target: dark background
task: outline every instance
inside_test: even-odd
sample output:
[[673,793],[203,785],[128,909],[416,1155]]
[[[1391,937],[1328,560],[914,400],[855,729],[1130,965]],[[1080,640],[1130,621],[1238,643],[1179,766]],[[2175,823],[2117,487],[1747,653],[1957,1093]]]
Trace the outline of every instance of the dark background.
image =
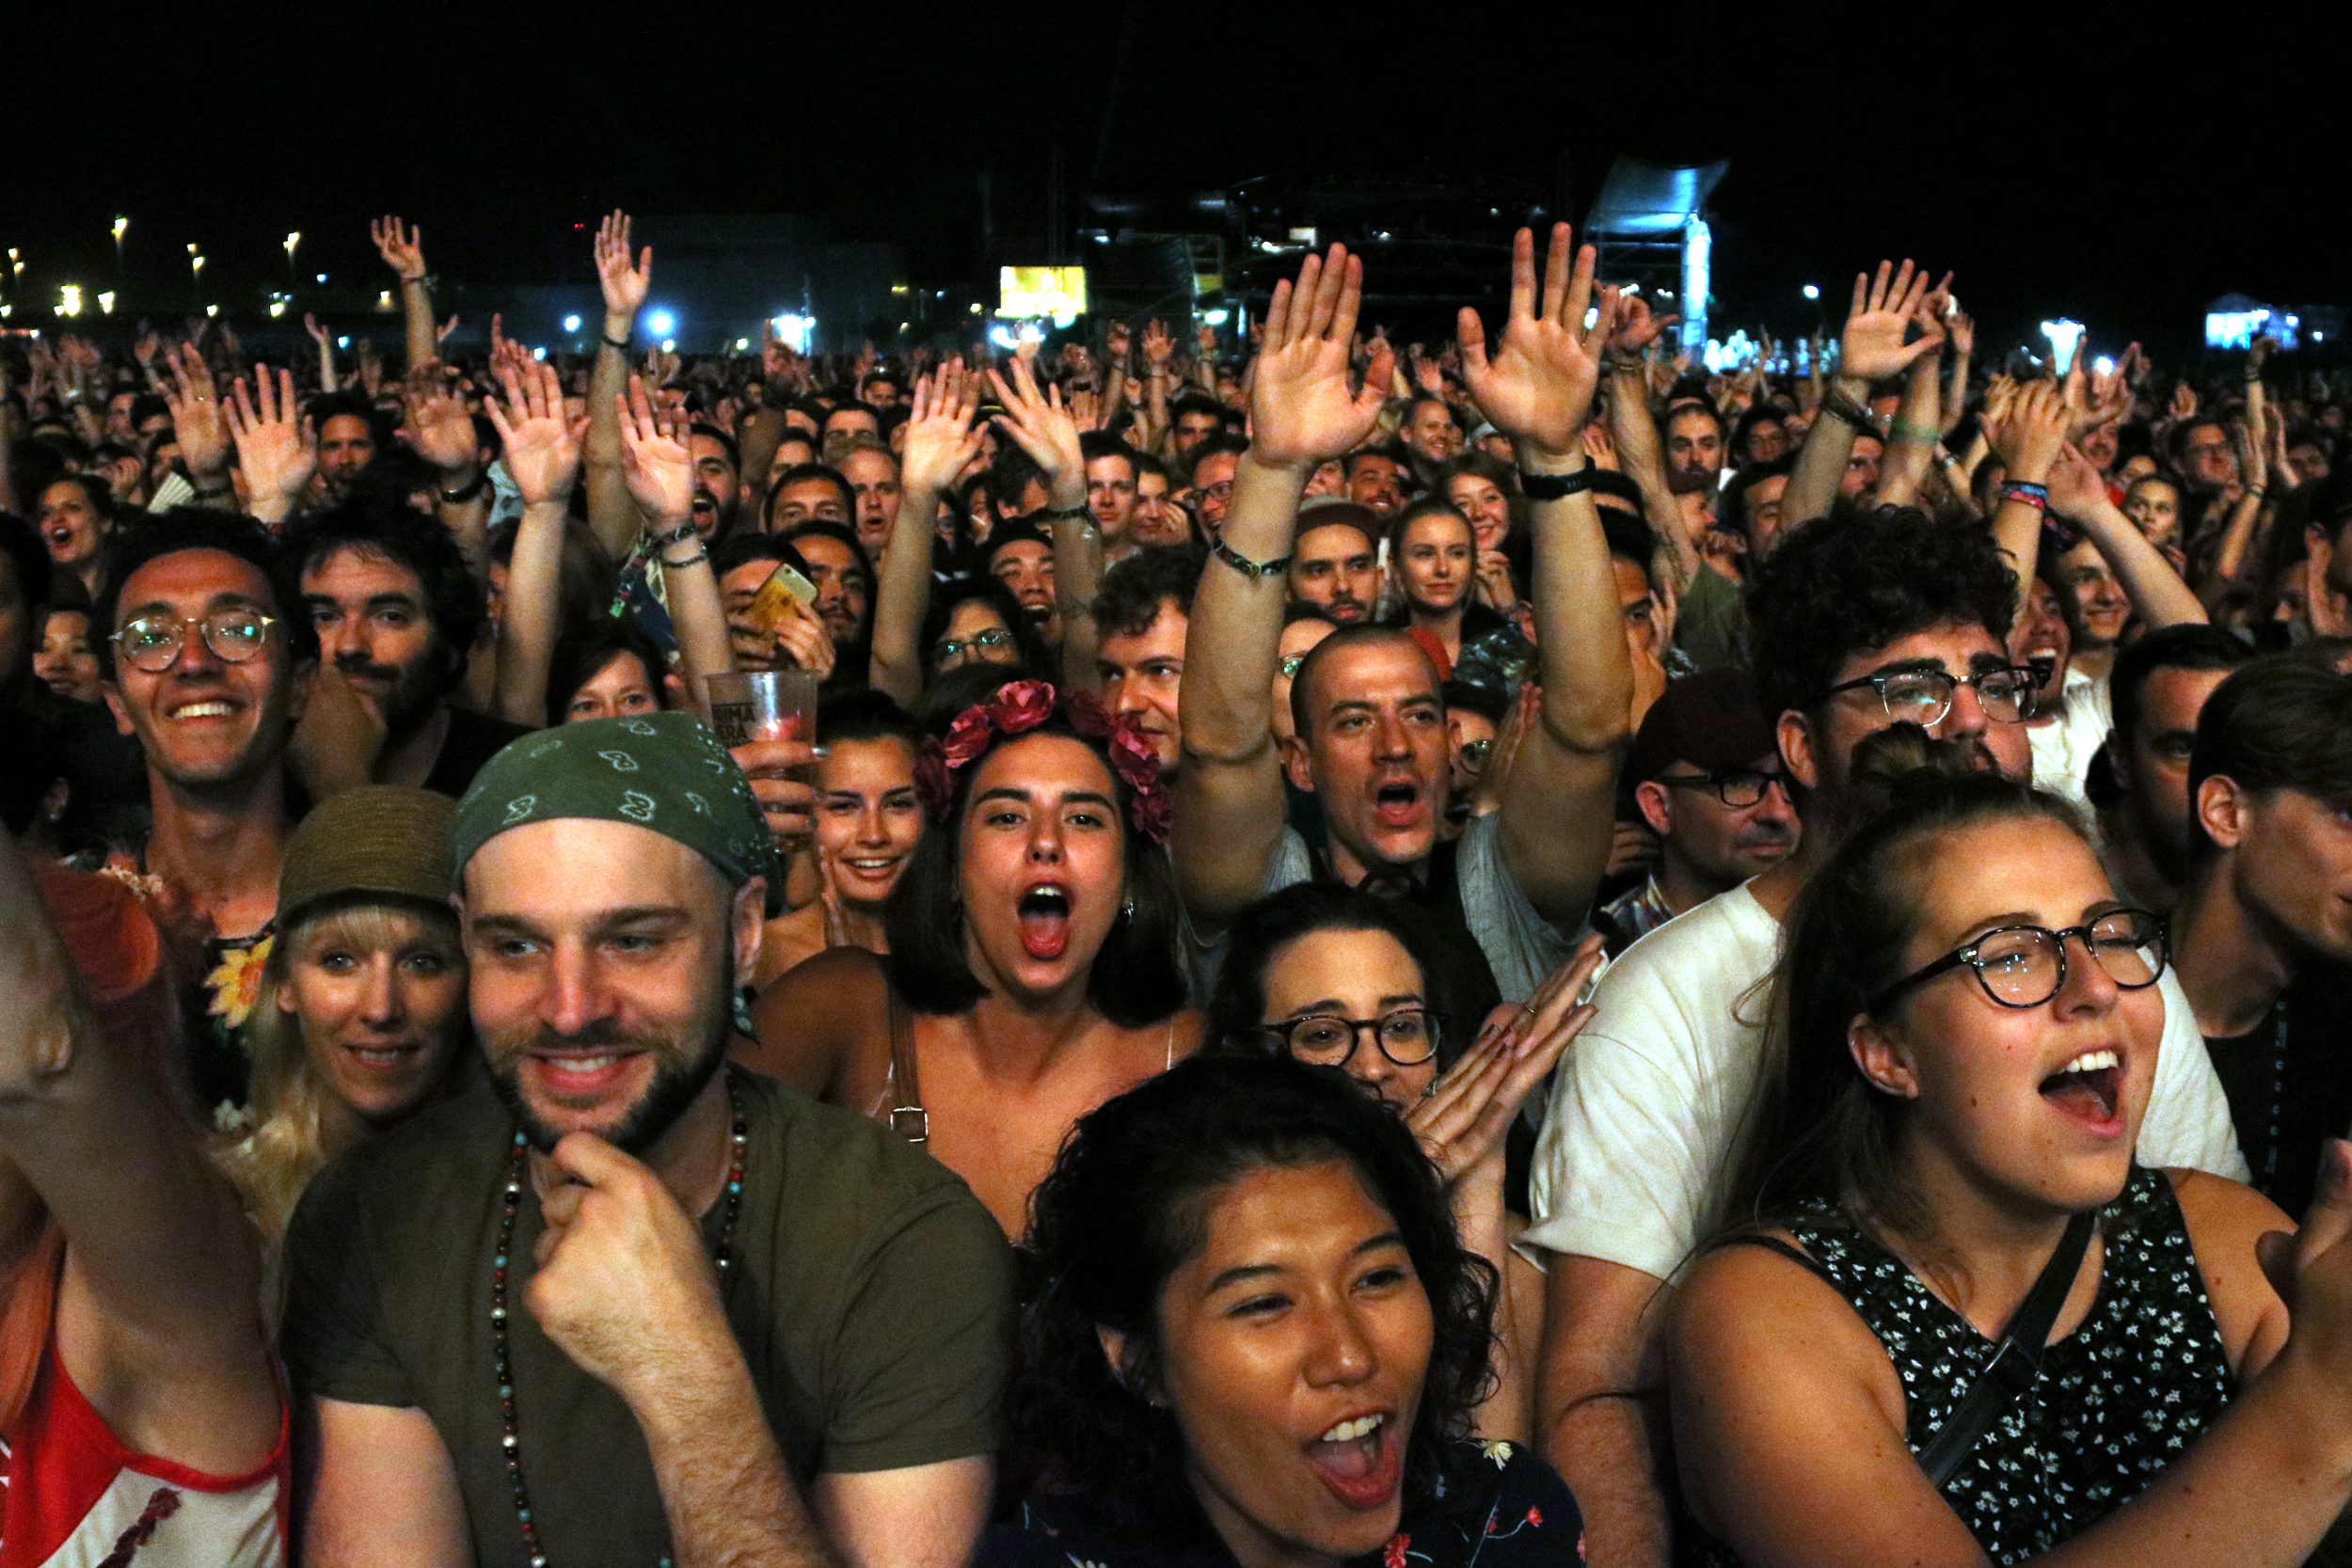
[[586,221],[616,203],[643,213],[794,212],[826,219],[838,237],[905,245],[918,284],[982,277],[976,177],[991,170],[999,233],[1042,230],[1049,147],[1062,148],[1075,225],[1089,189],[1176,195],[1250,178],[1498,177],[1590,200],[1614,154],[1732,161],[1715,198],[1717,332],[1762,319],[1784,336],[1813,325],[1798,285],[1819,282],[1834,322],[1853,272],[1887,253],[1957,271],[1956,292],[1994,339],[2021,339],[2041,317],[2072,314],[2107,352],[2135,336],[2169,353],[2189,349],[2205,301],[2232,289],[2280,303],[2352,303],[2344,260],[2347,24],[2338,13],[2276,13],[2249,7],[1878,9],[1606,6],[1391,8],[1223,4],[1058,6],[583,4],[208,6],[102,15],[70,7],[9,20],[13,154],[0,177],[0,242],[26,252],[24,301],[52,303],[58,280],[112,287],[111,218],[129,214],[126,300],[185,302],[187,242],[205,246],[208,293],[246,302],[287,271],[279,240],[301,230],[301,274],[388,284],[364,232],[369,214],[395,211],[421,224],[437,275],[484,282],[588,281]]

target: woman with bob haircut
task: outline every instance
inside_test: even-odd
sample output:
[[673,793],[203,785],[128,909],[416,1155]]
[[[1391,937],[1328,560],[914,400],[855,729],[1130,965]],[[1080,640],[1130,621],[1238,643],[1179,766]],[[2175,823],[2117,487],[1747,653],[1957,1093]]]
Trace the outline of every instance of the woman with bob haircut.
[[1581,1555],[1580,1516],[1569,1490],[1532,1449],[1464,1440],[1488,1385],[1494,1269],[1457,1240],[1441,1180],[1405,1125],[1335,1070],[1273,1056],[1210,1056],[1181,1065],[1085,1117],[1038,1192],[1033,1240],[1041,1284],[1024,1315],[1023,1373],[1010,1395],[1015,1436],[1059,1459],[1060,1482],[982,1542],[981,1568],[1136,1564],[1335,1565],[1355,1559],[1444,1567],[1574,1562]]
[[738,1052],[745,1065],[887,1124],[961,1176],[1016,1241],[1025,1229],[1028,1196],[1078,1117],[1194,1051],[1200,1029],[1176,957],[1179,910],[1164,847],[1171,803],[1150,741],[1084,694],[1016,678],[962,709],[918,757],[914,778],[930,821],[885,906],[886,957],[839,947],[800,965],[767,988],[756,1001],[757,1042]]
[[1498,1007],[1489,1021],[1463,1015],[1439,946],[1416,910],[1341,884],[1308,882],[1288,887],[1246,908],[1236,919],[1209,1018],[1209,1051],[1282,1056],[1342,1069],[1410,1129],[1441,1174],[1462,1243],[1488,1263],[1502,1284],[1495,1304],[1496,1377],[1475,1418],[1479,1435],[1525,1440],[1535,1431],[1534,1369],[1543,1326],[1544,1272],[1512,1248],[1528,1219],[1510,1208],[1505,1149],[1527,1095],[1545,1079],[1592,1014],[1576,1001],[1600,963],[1598,942],[1592,937],[1521,1006]]
[[468,969],[453,909],[449,838],[457,802],[437,793],[398,785],[371,785],[341,792],[313,809],[288,842],[279,887],[278,919],[245,1036],[253,1059],[253,1132],[223,1155],[224,1169],[245,1189],[254,1218],[274,1246],[308,1181],[339,1153],[407,1119],[467,1084],[473,1052],[467,1001]]
[[[1726,1206],[1736,1222],[1692,1267],[1667,1336],[1674,1442],[1698,1560],[1753,1565],[2293,1563],[2305,1560],[2352,1496],[2352,1163],[2336,1144],[2302,1232],[2252,1190],[2202,1172],[2139,1168],[2131,1151],[2152,1091],[2163,1025],[2161,923],[2118,899],[2072,809],[2052,796],[1993,775],[1915,770],[1893,780],[1890,807],[1842,845],[1793,910],[1767,1037],[1770,1066]],[[1924,738],[1890,730],[1863,748],[1888,752]]]

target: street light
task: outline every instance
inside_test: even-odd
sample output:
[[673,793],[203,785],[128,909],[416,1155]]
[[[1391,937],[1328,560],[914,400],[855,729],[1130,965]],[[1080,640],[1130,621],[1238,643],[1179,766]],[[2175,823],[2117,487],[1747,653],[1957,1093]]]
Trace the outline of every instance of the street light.
[[1820,291],[1817,285],[1809,283],[1803,286],[1802,293],[1804,297],[1809,301],[1819,301]]
[[119,215],[113,221],[111,230],[117,254],[119,279],[122,274],[124,266],[124,239],[130,220],[126,216]]
[[295,253],[302,237],[300,231],[292,231],[286,235],[283,245],[288,260],[290,283],[298,282],[298,277],[295,271]]

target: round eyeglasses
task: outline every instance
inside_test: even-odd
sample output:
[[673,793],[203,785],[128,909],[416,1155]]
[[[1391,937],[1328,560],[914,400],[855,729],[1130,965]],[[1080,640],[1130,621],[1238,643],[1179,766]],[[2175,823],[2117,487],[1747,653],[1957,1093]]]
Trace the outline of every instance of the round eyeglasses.
[[1926,729],[1941,721],[1947,714],[1960,686],[1971,686],[1989,721],[2005,723],[2020,722],[2031,717],[2033,683],[2030,671],[2004,666],[1962,678],[1940,669],[1907,670],[1871,675],[1830,687],[1830,695],[1867,688],[1874,689],[1890,721],[1915,723]]
[[1012,633],[1000,627],[988,627],[962,641],[944,640],[937,644],[934,651],[935,661],[942,669],[951,666],[968,650],[984,653],[1012,645]]
[[243,663],[262,656],[276,618],[250,610],[226,609],[194,620],[165,614],[142,615],[126,624],[113,638],[120,658],[134,668],[150,673],[167,671],[181,657],[188,629],[196,628],[209,651],[227,663]]
[[1408,1068],[1429,1060],[1437,1051],[1439,1030],[1438,1020],[1423,1008],[1397,1008],[1370,1020],[1354,1020],[1335,1015],[1307,1015],[1263,1026],[1252,1034],[1287,1050],[1295,1058],[1315,1065],[1343,1067],[1351,1059],[1363,1032],[1371,1031],[1377,1050],[1392,1064]]
[[2163,921],[2150,911],[2122,908],[2081,926],[2055,930],[2031,924],[1996,927],[1876,992],[1867,1003],[1867,1011],[1878,1014],[1901,994],[1957,967],[1971,968],[1988,998],[2004,1008],[2033,1008],[2052,999],[2065,985],[2069,967],[2064,945],[2069,938],[2079,940],[2093,960],[2121,990],[2139,990],[2158,982],[2168,960]]

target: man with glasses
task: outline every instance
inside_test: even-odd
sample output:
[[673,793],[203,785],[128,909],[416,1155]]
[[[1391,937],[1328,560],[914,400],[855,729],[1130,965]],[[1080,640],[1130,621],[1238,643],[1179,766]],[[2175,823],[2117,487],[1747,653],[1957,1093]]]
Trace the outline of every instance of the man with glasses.
[[[2012,668],[2005,645],[2016,594],[2010,568],[1985,531],[1943,526],[1914,508],[1871,513],[1842,511],[1792,531],[1754,570],[1746,602],[1754,678],[1773,728],[1778,762],[1803,828],[1797,848],[1757,877],[1708,900],[1629,948],[1603,977],[1593,1001],[1597,1013],[1555,1078],[1530,1185],[1537,1220],[1521,1240],[1550,1252],[1538,1411],[1544,1448],[1580,1497],[1595,1560],[1631,1564],[1665,1561],[1665,1512],[1654,1467],[1653,1403],[1629,1392],[1657,1393],[1656,1330],[1668,1307],[1666,1284],[1693,1252],[1750,1110],[1763,1052],[1766,989],[1786,917],[1809,876],[1877,806],[1878,791],[1854,787],[1849,775],[1857,743],[1900,721],[1960,748],[1979,768],[2029,778],[2030,673]],[[2198,1043],[2176,981],[2167,978],[2168,1030],[2138,1150],[2142,1162],[2244,1176],[2220,1088]]]
[[2352,1074],[2345,1071],[2346,1019],[2352,1016],[2352,679],[2287,656],[2261,660],[2233,673],[2211,693],[2197,720],[2189,779],[2190,873],[2170,918],[2180,978],[2222,1085],[2258,1190],[2282,1204],[2311,1198],[2325,1144],[2352,1125]]
[[1797,847],[1800,829],[1769,723],[1752,682],[1742,671],[1723,668],[1675,681],[1645,718],[1621,776],[1642,818],[1661,842],[1659,863],[1643,884],[1604,907],[1612,955],[1677,916],[1778,863]]
[[283,846],[293,825],[287,810],[284,762],[300,699],[300,680],[317,657],[317,641],[293,574],[260,526],[242,516],[177,508],[162,516],[133,519],[110,540],[109,568],[92,619],[107,632],[98,650],[105,700],[122,732],[136,738],[144,754],[153,822],[144,846],[123,857],[124,868],[160,880],[212,933],[207,972],[187,1002],[191,1075],[205,1105],[245,1102],[247,1063],[236,1041],[273,927]]

